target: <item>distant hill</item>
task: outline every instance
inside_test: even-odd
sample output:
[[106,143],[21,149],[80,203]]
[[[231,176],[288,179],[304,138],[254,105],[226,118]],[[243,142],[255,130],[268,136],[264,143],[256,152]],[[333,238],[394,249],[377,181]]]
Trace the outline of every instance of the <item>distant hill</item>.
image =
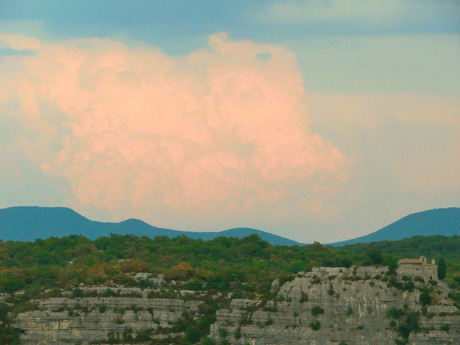
[[72,235],[82,235],[90,239],[94,239],[104,236],[108,236],[112,233],[124,235],[129,234],[152,237],[163,235],[170,237],[185,235],[191,238],[207,240],[222,236],[242,238],[252,234],[256,234],[273,245],[299,245],[299,243],[289,239],[259,230],[248,228],[236,228],[218,232],[196,232],[180,231],[156,227],[136,219],[130,219],[117,223],[91,221],[69,208],[57,207],[12,207],[10,208],[0,209],[0,240],[32,241],[52,237],[62,237]]
[[383,228],[368,235],[345,241],[330,244],[336,246],[340,246],[357,243],[365,243],[376,242],[386,240],[398,240],[418,236],[423,236],[442,235],[447,236],[460,235],[460,208],[445,208],[441,209],[435,209],[411,214]]

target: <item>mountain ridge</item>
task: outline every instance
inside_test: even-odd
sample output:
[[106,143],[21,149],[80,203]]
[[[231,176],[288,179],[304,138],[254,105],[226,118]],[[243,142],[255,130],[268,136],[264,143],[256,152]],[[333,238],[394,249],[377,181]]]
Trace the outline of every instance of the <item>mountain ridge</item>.
[[451,207],[449,208],[438,208],[410,214],[376,231],[369,234],[348,240],[332,243],[329,245],[338,246],[342,246],[357,243],[365,243],[376,242],[386,240],[399,240],[405,238],[410,238],[416,236],[422,236],[443,235],[445,236],[460,235],[460,208]]
[[[256,234],[273,245],[307,245],[284,237],[260,230],[246,227],[233,228],[221,231],[205,232],[198,232],[178,230],[156,227],[138,219],[132,218],[117,222],[103,222],[90,220],[70,208],[66,207],[17,206],[0,209],[0,240],[32,241],[36,239],[44,239],[50,237],[61,237],[73,235],[82,235],[90,239],[117,234],[124,235],[129,234],[152,237],[159,236],[177,237],[183,235],[195,239],[210,240],[221,236],[242,238],[252,234]],[[352,239],[328,244],[332,246],[342,246],[350,244],[376,242],[386,240],[396,240],[418,236],[443,235],[447,236],[460,235],[460,208],[450,207],[417,212],[404,217],[370,234]]]
[[222,236],[243,238],[252,234],[256,234],[273,245],[302,245],[293,240],[257,229],[243,227],[211,232],[197,232],[176,230],[156,227],[141,220],[132,218],[117,222],[105,222],[93,221],[66,207],[17,206],[0,209],[0,240],[32,241],[36,239],[44,239],[50,237],[62,237],[72,235],[82,235],[90,239],[117,234],[123,235],[132,234],[138,236],[146,236],[150,237],[161,236],[175,237],[185,235],[194,239],[200,238],[204,240],[208,240]]

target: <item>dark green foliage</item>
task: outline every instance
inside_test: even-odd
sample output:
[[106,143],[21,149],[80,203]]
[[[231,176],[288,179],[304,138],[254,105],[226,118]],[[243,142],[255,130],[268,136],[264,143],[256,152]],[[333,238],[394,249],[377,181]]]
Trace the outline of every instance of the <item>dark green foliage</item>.
[[402,339],[408,339],[411,332],[416,331],[418,330],[419,324],[419,314],[415,312],[409,312],[406,317],[405,321],[399,325],[398,329],[398,333],[404,338]]
[[411,281],[408,281],[404,283],[402,287],[402,290],[406,290],[411,291],[415,288],[415,284]]
[[336,294],[335,290],[333,288],[332,283],[329,284],[328,295],[333,296]]
[[75,298],[84,297],[84,291],[79,288],[75,288],[72,292],[72,298]]
[[406,313],[403,310],[395,308],[396,307],[392,307],[387,311],[386,316],[394,319],[398,319]]
[[315,331],[319,330],[321,327],[321,323],[317,320],[314,321],[310,323],[310,327]]
[[202,345],[215,345],[215,342],[211,339],[207,337],[202,341]]
[[442,280],[443,279],[446,277],[446,264],[444,259],[442,257],[438,262],[438,279]]
[[425,306],[429,304],[430,303],[432,299],[429,293],[425,291],[423,291],[420,295],[419,299],[420,303]]
[[347,316],[351,316],[353,313],[353,308],[350,306],[348,306],[347,311]]
[[316,306],[311,309],[311,312],[313,316],[317,316],[323,314],[324,314],[324,309],[319,306]]
[[340,265],[338,266],[342,266],[348,268],[352,266],[353,264],[353,259],[351,257],[347,256],[340,259]]
[[242,334],[241,333],[241,327],[239,327],[235,330],[234,335],[235,339],[240,339]]
[[151,340],[152,332],[152,330],[150,329],[140,329],[137,333],[136,339],[135,337],[136,342],[145,342]]
[[224,339],[228,337],[229,333],[227,329],[221,327],[221,328],[218,329],[219,336]]
[[187,327],[185,331],[185,335],[184,339],[186,344],[194,344],[198,342],[201,338],[201,337],[206,335],[207,334],[202,334],[201,330],[199,326],[195,324],[192,324]]
[[384,259],[381,251],[374,248],[367,250],[364,260],[364,264],[367,265],[381,265],[384,263]]

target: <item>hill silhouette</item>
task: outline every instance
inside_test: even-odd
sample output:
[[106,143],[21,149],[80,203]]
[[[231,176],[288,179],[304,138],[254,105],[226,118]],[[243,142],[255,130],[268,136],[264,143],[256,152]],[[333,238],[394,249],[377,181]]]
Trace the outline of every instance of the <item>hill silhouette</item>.
[[[185,235],[193,239],[210,240],[221,236],[243,238],[252,234],[256,234],[273,245],[305,245],[292,240],[260,230],[242,227],[215,232],[200,232],[182,231],[156,227],[137,219],[130,219],[119,222],[104,222],[92,221],[69,208],[61,207],[31,207],[25,206],[0,209],[0,240],[32,241],[36,239],[43,239],[51,237],[63,237],[71,235],[82,235],[90,239],[94,239],[104,236],[108,236],[112,233],[121,235],[130,234],[149,237],[162,236],[174,237]],[[370,234],[353,239],[329,244],[335,246],[343,246],[348,244],[376,242],[387,240],[397,240],[419,236],[445,235],[444,236],[460,235],[460,208],[451,208],[435,209],[411,214],[381,229]]]
[[91,221],[69,208],[59,207],[29,207],[25,206],[0,209],[0,240],[32,241],[52,237],[63,237],[71,235],[82,235],[90,239],[107,236],[111,233],[124,235],[129,234],[152,237],[164,235],[170,237],[185,235],[194,239],[210,240],[221,236],[242,238],[252,234],[256,234],[273,245],[298,245],[298,242],[260,230],[249,228],[235,228],[218,232],[197,232],[181,231],[156,227],[137,219],[129,219],[118,223]]
[[411,214],[379,230],[364,236],[349,240],[333,243],[330,245],[340,246],[357,243],[365,243],[376,242],[386,240],[397,240],[419,236],[445,235],[444,236],[460,235],[460,208],[449,208],[435,209]]

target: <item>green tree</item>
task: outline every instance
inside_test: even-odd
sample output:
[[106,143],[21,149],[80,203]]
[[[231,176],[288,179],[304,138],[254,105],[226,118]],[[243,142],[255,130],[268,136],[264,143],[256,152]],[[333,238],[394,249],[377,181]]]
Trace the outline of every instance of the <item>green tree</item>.
[[444,259],[442,258],[441,258],[438,263],[438,279],[442,280],[443,279],[446,277],[446,264]]
[[365,255],[364,262],[365,265],[381,265],[384,261],[384,259],[381,251],[377,249],[372,248],[367,251]]
[[424,306],[428,305],[431,301],[431,297],[429,293],[425,291],[420,294],[419,300]]

